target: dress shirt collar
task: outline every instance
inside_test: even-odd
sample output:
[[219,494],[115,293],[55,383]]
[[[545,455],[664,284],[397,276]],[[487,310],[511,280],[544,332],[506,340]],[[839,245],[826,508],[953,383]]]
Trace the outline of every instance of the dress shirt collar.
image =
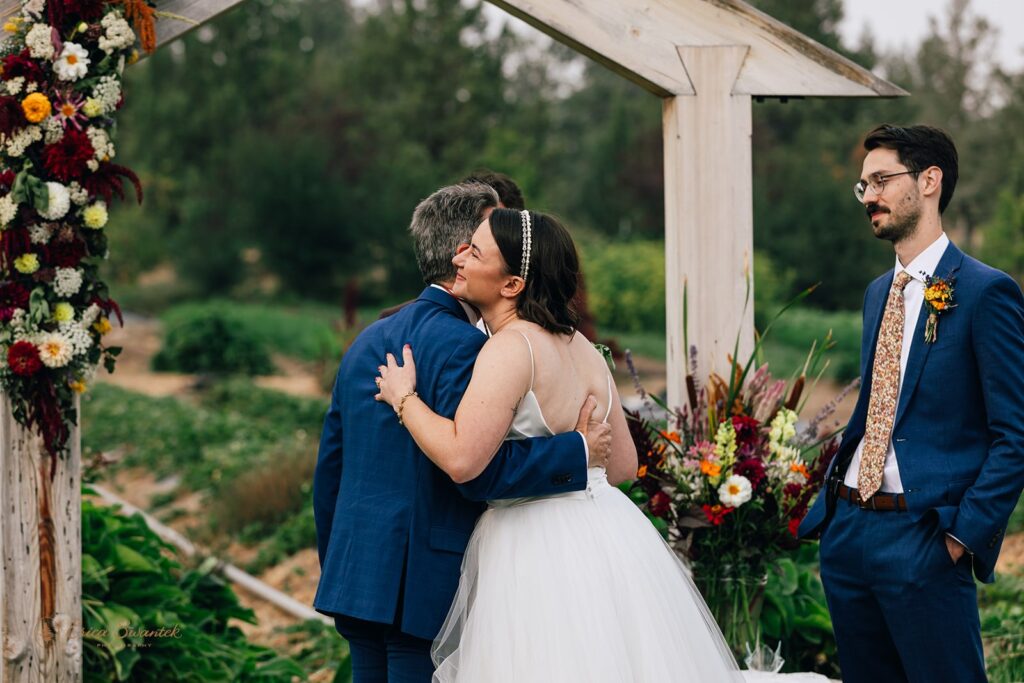
[[894,276],[905,270],[916,281],[924,283],[926,277],[932,276],[950,242],[949,239],[943,231],[938,238],[904,268],[900,262],[897,255]]
[[429,285],[431,286],[445,292],[453,297],[460,305],[466,313],[469,323],[475,326],[479,327],[480,315],[473,307],[453,294],[450,289],[436,283]]

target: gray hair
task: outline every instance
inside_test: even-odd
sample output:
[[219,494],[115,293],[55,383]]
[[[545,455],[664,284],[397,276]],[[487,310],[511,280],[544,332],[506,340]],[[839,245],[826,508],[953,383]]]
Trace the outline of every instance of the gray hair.
[[424,282],[428,284],[453,280],[457,272],[452,260],[460,244],[469,242],[473,233],[480,222],[485,209],[496,207],[499,199],[495,190],[486,184],[470,182],[443,187],[422,201],[416,208],[410,226],[417,260]]

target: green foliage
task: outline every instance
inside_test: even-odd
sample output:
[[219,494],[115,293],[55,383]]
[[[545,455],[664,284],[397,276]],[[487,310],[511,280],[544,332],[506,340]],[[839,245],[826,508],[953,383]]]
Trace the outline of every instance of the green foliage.
[[769,646],[781,640],[785,672],[815,671],[836,679],[839,674],[835,640],[822,584],[817,572],[818,560],[817,543],[802,545],[788,557],[779,558],[769,572],[761,618],[762,638]]
[[249,563],[246,568],[250,573],[258,574],[301,550],[316,546],[316,533],[311,496],[307,496],[307,505],[299,512],[293,515],[283,522],[268,529],[259,527],[262,542],[256,558]]
[[[862,317],[859,311],[841,311],[829,312],[803,307],[792,308],[774,324],[765,344],[776,349],[783,348],[801,352],[799,358],[792,356],[801,366],[811,342],[816,339],[821,339],[831,330],[835,345],[828,355],[830,365],[826,375],[844,383],[860,375],[860,356]],[[781,362],[771,366],[785,369],[796,367],[796,362]],[[769,351],[767,360],[772,361],[772,356]]]
[[985,230],[985,240],[981,254],[982,258],[991,265],[1011,274],[1020,281],[1024,276],[1024,194],[1016,194],[1006,189],[1000,196],[996,205],[995,214]]
[[174,371],[190,373],[243,374],[269,374],[273,369],[273,364],[264,346],[243,327],[232,323],[229,305],[204,307],[193,315],[182,315],[166,324],[162,349],[153,357],[152,366],[159,371]]
[[315,439],[319,434],[326,406],[324,401],[298,398],[257,387],[247,380],[238,379],[216,383],[199,395],[198,406],[172,398],[153,398],[106,384],[98,384],[82,398],[83,446],[86,457],[99,451],[123,451],[125,466],[145,466],[157,476],[182,474],[185,485],[194,490],[204,490],[219,482],[225,485],[238,475],[268,461],[281,452],[304,453],[315,459]]
[[206,302],[191,302],[170,308],[161,316],[168,331],[178,327],[193,325],[199,321],[215,316],[222,319],[259,347],[300,360],[317,361],[328,359],[335,365],[342,355],[341,337],[334,331],[342,312],[339,308],[308,303],[290,306],[255,303],[229,302],[222,299]]
[[617,330],[632,332],[665,330],[665,292],[664,247],[662,242],[653,240],[618,243],[589,244],[583,249],[584,267],[589,307],[599,324]]
[[1001,576],[995,584],[979,586],[979,603],[983,641],[985,645],[988,679],[994,683],[1017,683],[1024,680],[1024,576]]
[[[305,673],[295,660],[279,655],[272,650],[248,643],[241,629],[228,623],[233,618],[256,624],[252,611],[241,606],[229,586],[211,572],[214,564],[207,562],[197,569],[185,569],[168,555],[171,548],[150,531],[140,516],[122,517],[112,508],[101,508],[85,496],[82,506],[82,583],[84,640],[83,667],[87,681],[130,681],[137,683],[173,681],[203,683],[210,681],[291,681],[293,676],[305,677]],[[148,636],[140,631],[157,632]]]

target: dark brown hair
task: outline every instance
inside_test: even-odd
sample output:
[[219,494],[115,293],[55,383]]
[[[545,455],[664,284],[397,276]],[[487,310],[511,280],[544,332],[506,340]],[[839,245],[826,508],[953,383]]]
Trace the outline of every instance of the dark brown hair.
[[[581,318],[574,306],[580,275],[579,257],[574,243],[567,229],[553,217],[530,211],[532,231],[531,243],[525,288],[516,303],[518,316],[541,326],[549,332],[569,335],[575,333]],[[491,213],[489,221],[492,232],[509,274],[522,275],[523,237],[522,211],[498,208]]]
[[891,149],[897,153],[900,162],[916,175],[931,166],[939,167],[942,172],[942,188],[939,200],[939,213],[944,212],[953,195],[958,178],[958,153],[950,136],[941,129],[924,125],[902,127],[889,124],[882,124],[870,132],[865,139],[864,148],[869,151],[879,148]]

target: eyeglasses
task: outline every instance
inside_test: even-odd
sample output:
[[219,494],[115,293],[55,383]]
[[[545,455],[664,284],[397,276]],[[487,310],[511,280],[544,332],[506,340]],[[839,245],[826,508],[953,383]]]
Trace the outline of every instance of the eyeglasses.
[[890,178],[902,175],[911,174],[918,174],[919,171],[908,170],[907,171],[882,175],[876,173],[869,176],[867,180],[861,180],[856,183],[853,188],[855,196],[859,202],[863,202],[869,188],[874,193],[876,197],[881,195],[884,191],[885,187],[885,181]]

